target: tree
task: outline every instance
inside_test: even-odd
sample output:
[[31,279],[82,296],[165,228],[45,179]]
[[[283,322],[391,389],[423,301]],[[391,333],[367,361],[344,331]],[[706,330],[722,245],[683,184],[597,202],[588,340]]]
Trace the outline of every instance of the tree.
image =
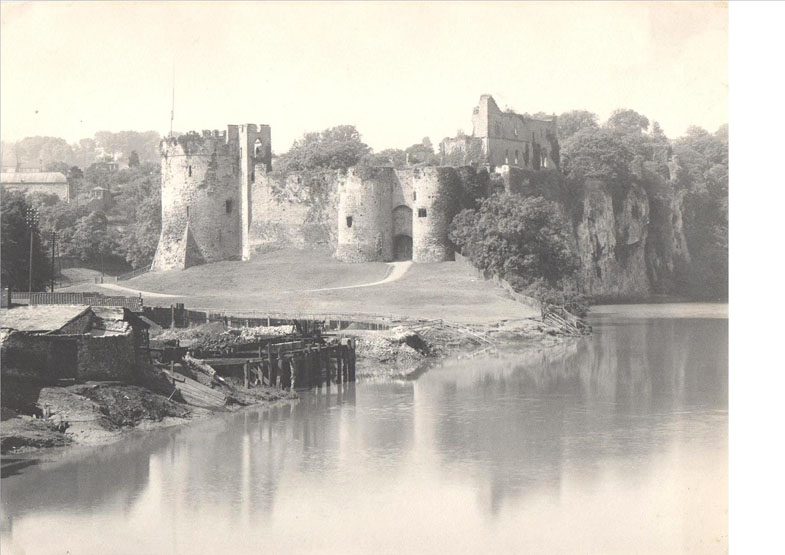
[[[32,206],[22,192],[8,192],[4,191],[1,198],[2,210],[0,217],[0,279],[3,287],[9,287],[15,290],[27,291],[28,287],[30,256],[30,230],[25,221],[27,210]],[[33,234],[33,276],[32,285],[34,291],[39,291],[44,289],[50,278],[50,266],[41,239],[40,232],[36,229]]]
[[560,288],[564,279],[570,279],[578,268],[579,260],[571,248],[569,224],[562,217],[557,205],[540,197],[525,197],[504,193],[493,195],[481,203],[480,208],[463,210],[454,219],[450,228],[450,238],[476,267],[525,286],[542,281],[555,288]]
[[53,163],[60,162],[71,164],[74,160],[73,151],[70,145],[63,139],[58,137],[40,136],[27,137],[16,143],[15,151],[21,166],[44,168]]
[[362,165],[369,166],[388,166],[396,168],[404,168],[406,165],[406,153],[404,150],[391,148],[383,150],[377,153],[372,152],[366,155],[361,162]]
[[276,160],[275,172],[282,174],[301,171],[331,169],[347,169],[358,164],[371,150],[366,144],[362,142],[360,134],[353,125],[343,125],[316,132],[307,133],[300,139],[296,141],[288,152],[279,156]]
[[684,292],[699,296],[726,299],[728,294],[728,138],[727,125],[723,125],[713,135],[698,127],[689,127],[686,135],[674,142],[674,154],[678,155],[683,171],[679,172],[676,185],[686,190],[683,211],[684,230],[692,262],[685,273],[679,277]]
[[139,156],[137,152],[134,150],[130,152],[128,164],[129,168],[139,167],[140,163]]
[[118,250],[117,242],[110,232],[106,216],[99,212],[93,212],[88,215],[79,219],[73,229],[70,245],[64,245],[63,254],[77,256],[84,262],[98,262],[104,257],[113,256]]
[[631,109],[615,109],[612,113],[605,125],[609,129],[622,131],[626,133],[635,133],[640,134],[649,127],[649,122],[648,118]]
[[634,158],[634,153],[625,142],[623,135],[606,129],[582,128],[563,143],[561,153],[564,171],[572,178],[580,182],[587,176],[592,176],[618,183],[629,181],[630,177],[630,165]]
[[561,114],[557,119],[558,135],[559,140],[563,141],[569,138],[582,129],[596,129],[598,126],[597,122],[598,118],[596,114],[590,112],[585,110],[572,110]]
[[432,141],[426,136],[420,143],[412,145],[405,150],[406,159],[409,165],[438,165],[438,159],[434,152]]
[[120,239],[119,251],[132,266],[136,268],[149,264],[154,256],[161,230],[160,164],[144,164],[137,168],[128,169],[129,178],[123,186],[117,202],[111,211],[112,216],[127,222]]

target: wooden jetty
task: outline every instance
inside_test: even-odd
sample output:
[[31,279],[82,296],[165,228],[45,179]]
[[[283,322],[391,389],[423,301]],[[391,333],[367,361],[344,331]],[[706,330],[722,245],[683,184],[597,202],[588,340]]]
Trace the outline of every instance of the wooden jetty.
[[[174,374],[173,365],[175,361],[182,361],[185,353],[195,361],[210,366],[218,376],[233,376],[241,379],[245,388],[264,385],[281,389],[300,390],[327,385],[354,382],[356,374],[356,341],[352,339],[319,335],[312,337],[297,337],[291,336],[267,337],[211,351],[200,348],[192,351],[176,345],[155,348],[158,352],[156,358],[162,362],[169,362],[172,367],[170,372]],[[179,376],[175,374],[175,382]]]

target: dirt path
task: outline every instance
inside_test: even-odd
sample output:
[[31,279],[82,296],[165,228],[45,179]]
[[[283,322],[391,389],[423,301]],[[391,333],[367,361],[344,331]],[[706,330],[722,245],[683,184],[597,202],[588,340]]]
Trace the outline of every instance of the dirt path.
[[302,292],[311,292],[326,291],[350,289],[383,285],[394,282],[402,278],[408,271],[412,265],[412,261],[403,261],[401,262],[394,262],[388,264],[391,268],[386,277],[379,281],[369,283],[329,288],[302,290]]

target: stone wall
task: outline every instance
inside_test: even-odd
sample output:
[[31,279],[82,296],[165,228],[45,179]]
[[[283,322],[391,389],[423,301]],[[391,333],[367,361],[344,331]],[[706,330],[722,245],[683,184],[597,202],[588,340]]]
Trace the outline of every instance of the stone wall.
[[[294,173],[284,178],[270,174],[257,179],[252,185],[251,194],[252,215],[249,231],[249,252],[254,252],[284,246],[303,248],[310,246],[328,247],[332,249],[336,248],[338,229],[336,215],[338,211],[338,191],[345,177],[341,172],[331,171],[308,177]],[[319,189],[318,193],[310,190],[310,186],[315,184]]]
[[136,358],[133,333],[129,332],[120,335],[92,336],[88,334],[72,335],[39,335],[30,333],[16,332],[6,335],[2,345],[2,372],[4,376],[14,376],[46,382],[51,382],[59,379],[96,380],[132,380],[135,375]]
[[132,380],[135,374],[136,359],[133,334],[129,332],[119,335],[93,336],[78,336],[78,352],[77,379],[81,381],[94,380],[119,380],[128,381]]

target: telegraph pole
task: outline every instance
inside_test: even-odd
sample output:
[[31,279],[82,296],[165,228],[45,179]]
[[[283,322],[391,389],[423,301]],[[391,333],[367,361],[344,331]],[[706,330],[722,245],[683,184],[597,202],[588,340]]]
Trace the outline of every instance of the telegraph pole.
[[57,232],[53,230],[51,233],[52,250],[51,271],[51,281],[50,286],[51,292],[54,292],[55,274],[55,250],[57,238]]
[[33,235],[38,223],[38,215],[37,210],[33,207],[28,207],[25,217],[25,221],[30,231],[29,267],[28,284],[28,293],[32,294],[33,256]]

